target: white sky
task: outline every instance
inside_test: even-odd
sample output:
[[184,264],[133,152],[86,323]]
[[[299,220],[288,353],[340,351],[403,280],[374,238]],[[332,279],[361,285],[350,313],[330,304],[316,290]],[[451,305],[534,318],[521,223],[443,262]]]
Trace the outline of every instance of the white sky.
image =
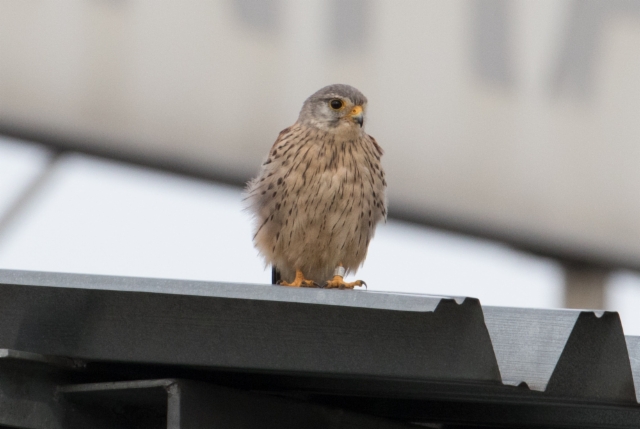
[[[240,189],[142,168],[79,155],[70,155],[62,159],[43,188],[5,231],[0,234],[0,268],[258,283],[270,283],[270,270],[266,270],[251,242],[251,225],[249,215],[242,210]],[[478,297],[484,305],[534,307],[561,307],[563,272],[555,261],[531,256],[498,244],[395,221],[380,226],[371,245],[367,261],[356,277],[368,282],[369,289]],[[36,147],[11,144],[0,139],[0,216],[10,203],[41,168],[47,156]],[[629,273],[618,273],[611,278],[607,293],[609,308],[621,310],[626,333],[640,334],[640,315],[635,315],[640,299],[640,276]]]

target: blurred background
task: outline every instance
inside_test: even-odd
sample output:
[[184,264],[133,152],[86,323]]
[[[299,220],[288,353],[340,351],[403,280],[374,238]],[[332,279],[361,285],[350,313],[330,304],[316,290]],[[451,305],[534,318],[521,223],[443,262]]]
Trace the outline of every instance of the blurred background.
[[253,176],[280,131],[294,122],[305,97],[329,83],[356,85],[369,99],[367,131],[383,145],[389,186],[390,220],[379,228],[359,277],[365,279],[372,290],[475,296],[484,304],[535,307],[603,308],[620,311],[626,334],[640,334],[640,108],[640,0],[232,0],[175,2],[156,0],[11,0],[0,2],[0,268],[226,281],[269,283],[271,275],[252,246],[250,219],[241,202],[242,185]]

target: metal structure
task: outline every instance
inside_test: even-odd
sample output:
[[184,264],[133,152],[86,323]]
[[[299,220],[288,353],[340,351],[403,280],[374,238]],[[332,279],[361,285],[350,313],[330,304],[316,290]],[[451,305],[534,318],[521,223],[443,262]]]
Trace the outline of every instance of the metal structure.
[[413,424],[443,428],[466,427],[514,427],[639,428],[640,337],[625,337],[617,313],[482,307],[477,299],[369,292],[279,288],[271,286],[0,270],[0,371],[0,425],[24,428],[201,428],[271,427],[398,428]]

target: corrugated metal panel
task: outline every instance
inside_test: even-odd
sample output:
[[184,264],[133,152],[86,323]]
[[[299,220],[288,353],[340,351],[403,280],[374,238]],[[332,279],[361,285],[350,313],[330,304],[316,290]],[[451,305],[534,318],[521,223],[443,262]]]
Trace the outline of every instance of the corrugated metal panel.
[[565,310],[542,310],[484,307],[486,325],[489,329],[504,383],[516,386],[525,382],[530,389],[560,396],[629,402],[636,402],[636,395],[626,343],[618,313]]
[[458,304],[454,299],[396,294],[336,293],[330,290],[312,289],[293,290],[264,285],[244,285],[60,274],[39,274],[4,271],[0,276],[0,347],[93,360],[212,367],[233,370],[277,371],[283,373],[337,374],[363,377],[396,377],[417,380],[441,379],[500,382],[499,372],[478,299],[467,299]]
[[[82,360],[86,366],[74,372],[83,385],[101,381],[183,379],[259,392],[259,396],[278,395],[301,401],[404,422],[429,424],[528,427],[640,427],[637,383],[640,372],[640,338],[625,337],[617,313],[604,312],[481,307],[476,299],[313,289],[292,289],[269,286],[10,271],[0,271],[0,347]],[[85,388],[64,383],[58,383],[67,400]],[[102,384],[90,388],[104,391]]]

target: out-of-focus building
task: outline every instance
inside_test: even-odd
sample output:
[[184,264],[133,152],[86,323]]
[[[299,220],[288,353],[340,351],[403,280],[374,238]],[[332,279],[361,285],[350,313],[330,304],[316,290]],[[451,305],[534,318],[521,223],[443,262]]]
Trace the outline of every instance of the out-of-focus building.
[[[232,0],[212,2],[181,2],[128,0],[63,0],[46,2],[18,1],[0,3],[0,131],[48,138],[69,147],[157,163],[238,182],[250,177],[281,129],[293,123],[304,98],[320,87],[337,81],[361,88],[370,101],[367,129],[384,146],[392,215],[503,240],[571,263],[640,269],[640,0],[569,1],[445,0],[434,1],[350,0]],[[599,276],[587,272],[587,282]]]

